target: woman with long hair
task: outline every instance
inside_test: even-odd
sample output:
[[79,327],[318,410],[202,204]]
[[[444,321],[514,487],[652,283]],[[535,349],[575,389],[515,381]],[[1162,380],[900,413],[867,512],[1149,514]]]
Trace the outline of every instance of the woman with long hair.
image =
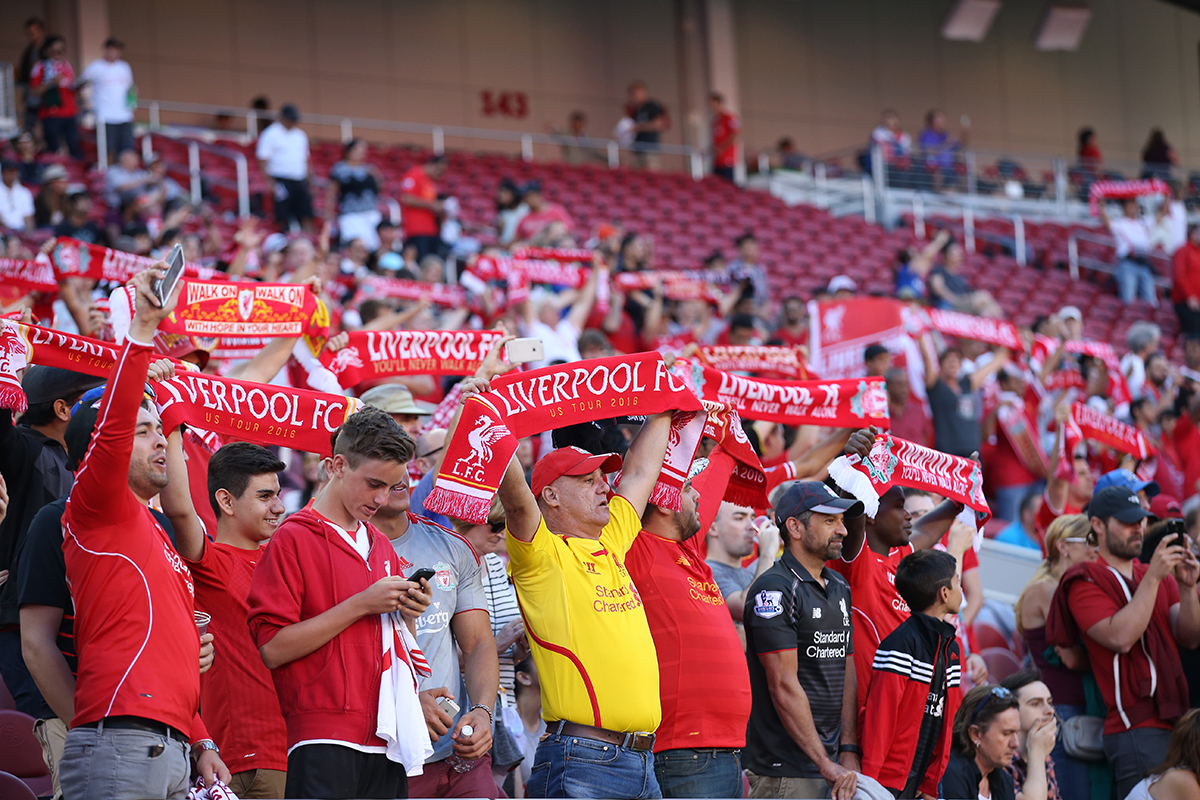
[[1193,709],[1180,718],[1173,731],[1165,760],[1130,791],[1125,800],[1200,800],[1200,710]]
[[[1034,664],[1051,693],[1058,712],[1063,721],[1085,713],[1086,700],[1081,673],[1076,670],[1085,668],[1086,658],[1082,645],[1071,648],[1049,647],[1046,641],[1046,617],[1055,591],[1063,574],[1074,564],[1095,559],[1098,551],[1089,546],[1090,522],[1084,514],[1058,516],[1048,527],[1045,539],[1047,556],[1039,566],[1018,599],[1015,608],[1016,624]],[[1058,774],[1060,790],[1064,800],[1087,800],[1090,796],[1090,781],[1087,763],[1068,756],[1060,739],[1050,754]]]
[[1015,788],[1013,778],[1008,769],[1019,749],[1020,717],[1018,702],[1012,692],[1001,686],[978,686],[966,694],[953,720],[952,752],[942,780],[939,795],[947,800],[1015,800]]
[[1166,140],[1162,129],[1156,128],[1151,131],[1142,153],[1143,168],[1140,176],[1144,179],[1152,178],[1171,179],[1171,168],[1178,163],[1178,159],[1173,149]]

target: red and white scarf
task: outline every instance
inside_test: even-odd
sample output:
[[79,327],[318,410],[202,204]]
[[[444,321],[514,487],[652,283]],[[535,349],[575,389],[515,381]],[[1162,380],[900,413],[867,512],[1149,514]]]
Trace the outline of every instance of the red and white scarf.
[[890,427],[889,412],[884,380],[878,377],[833,380],[781,381],[741,376],[682,361],[675,367],[685,374],[697,396],[702,399],[731,404],[744,419],[769,421],[787,425],[813,425],[844,428],[859,428],[872,425],[884,431]]
[[27,292],[57,293],[58,289],[57,279],[52,265],[47,256],[39,255],[37,259],[28,260],[22,259],[0,258],[0,285],[12,286]]
[[351,304],[356,306],[368,299],[389,299],[420,300],[426,298],[434,305],[446,308],[464,307],[468,299],[467,293],[462,287],[439,283],[431,283],[380,276],[368,276],[361,279]]
[[927,310],[930,327],[944,334],[983,342],[1007,348],[1015,353],[1024,352],[1025,345],[1017,326],[1011,322],[972,315],[954,311],[932,308]]
[[1009,402],[1000,404],[997,410],[997,423],[1023,466],[1038,479],[1045,477],[1049,469],[1048,460],[1037,435],[1025,412],[1025,400],[1014,393],[1001,393],[996,400]]
[[324,351],[320,357],[321,363],[338,377],[339,383],[344,387],[353,387],[367,380],[415,374],[436,375],[471,375],[476,371],[489,351],[502,336],[499,331],[357,331],[349,333],[349,344],[335,352]]
[[536,259],[572,263],[577,262],[591,265],[594,257],[593,251],[581,248],[553,248],[531,247],[518,247],[511,252],[514,259]]
[[795,347],[752,345],[701,345],[695,353],[702,364],[715,370],[733,372],[739,371],[773,373],[781,377],[796,380],[809,380],[813,378],[799,348]]
[[493,498],[521,438],[565,426],[631,414],[648,415],[675,410],[666,457],[649,503],[668,509],[680,510],[683,485],[702,432],[705,418],[700,400],[666,367],[657,353],[643,353],[591,360],[505,375],[492,380],[490,392],[470,398],[464,403],[454,438],[447,443],[443,462],[425,506],[433,512],[478,523],[485,521]]
[[525,287],[531,284],[542,284],[568,288],[581,288],[587,281],[591,270],[551,260],[542,260],[480,256],[470,268],[471,273],[481,280],[486,281],[507,280],[511,289],[515,286]]
[[206,337],[302,337],[312,353],[319,353],[328,337],[329,314],[322,300],[306,284],[270,283],[185,280],[177,306],[170,316],[159,325],[159,330],[165,333]]
[[611,282],[619,289],[626,292],[635,290],[650,291],[655,289],[659,284],[663,285],[665,298],[672,300],[702,299],[716,303],[722,296],[702,272],[687,271],[661,270],[657,271],[624,272],[614,275]]
[[31,349],[26,340],[21,334],[20,324],[0,319],[0,377],[0,408],[20,414],[27,410],[27,398],[20,382],[19,373],[28,367],[31,353]]
[[[153,384],[165,429],[172,430],[183,422],[231,440],[247,441],[268,446],[283,446],[326,455],[330,453],[330,436],[349,416],[361,407],[361,402],[345,396],[219,377],[185,369],[180,363],[178,372],[171,379]],[[115,367],[120,348],[107,342],[1,319],[4,329],[0,340],[8,342],[13,331],[28,345],[28,362],[57,367],[106,378]]]
[[753,508],[765,508],[769,506],[766,489],[767,479],[760,460],[746,435],[736,408],[728,404],[703,401],[706,417],[703,432],[704,437],[712,439],[717,443],[713,451],[727,454],[734,462],[723,499],[736,505]]
[[1170,188],[1166,182],[1159,178],[1134,180],[1099,180],[1092,183],[1089,192],[1089,212],[1094,216],[1099,215],[1099,204],[1101,199],[1133,198],[1139,196],[1160,194],[1170,196]]
[[[51,253],[51,260],[58,277],[81,277],[117,283],[123,283],[158,262],[154,259],[64,237],[57,237]],[[185,263],[183,276],[203,280],[227,280],[226,274],[214,269]]]
[[1134,427],[1090,407],[1083,403],[1076,402],[1071,405],[1070,414],[1064,427],[1064,444],[1056,473],[1062,477],[1070,477],[1074,474],[1071,461],[1078,445],[1086,439],[1122,453],[1130,454],[1143,461],[1157,455],[1157,450],[1147,442],[1141,431]]
[[991,514],[984,494],[982,472],[979,462],[931,449],[885,433],[877,437],[866,462],[856,455],[838,457],[829,465],[829,473],[836,483],[865,504],[867,515],[873,518],[878,514],[879,498],[893,486],[922,489],[944,496],[973,510],[978,515],[977,526]]

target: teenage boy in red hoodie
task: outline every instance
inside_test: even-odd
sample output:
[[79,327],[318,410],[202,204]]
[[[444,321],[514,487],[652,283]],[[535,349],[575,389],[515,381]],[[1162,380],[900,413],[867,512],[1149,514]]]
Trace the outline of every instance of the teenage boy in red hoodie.
[[877,780],[899,798],[938,797],[938,785],[949,757],[953,718],[962,699],[960,685],[961,663],[955,628],[944,620],[947,614],[957,613],[963,599],[956,559],[944,550],[921,550],[904,557],[896,568],[895,588],[914,613],[881,641],[874,657],[860,729],[873,732],[864,738],[863,773]]
[[351,415],[335,435],[333,457],[327,463],[330,480],[310,505],[279,525],[256,568],[250,585],[248,625],[265,665],[271,669],[287,729],[288,760],[285,796],[291,798],[395,798],[408,796],[405,765],[388,759],[385,741],[377,736],[380,685],[385,666],[382,649],[381,615],[399,611],[414,634],[416,620],[430,604],[431,590],[426,580],[418,584],[401,578],[401,565],[388,539],[368,521],[396,489],[407,486],[406,464],[413,456],[413,443],[389,415],[372,407]]

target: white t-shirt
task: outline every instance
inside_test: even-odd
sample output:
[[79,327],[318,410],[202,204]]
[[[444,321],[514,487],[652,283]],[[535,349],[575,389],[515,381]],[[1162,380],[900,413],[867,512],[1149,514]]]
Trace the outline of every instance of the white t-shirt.
[[27,217],[34,215],[34,201],[32,193],[19,182],[15,182],[11,188],[0,182],[0,226],[18,231],[25,230]]
[[1109,225],[1110,231],[1116,242],[1116,253],[1118,258],[1124,258],[1132,254],[1146,254],[1150,249],[1150,239],[1151,227],[1144,218],[1121,217],[1111,218]]
[[104,59],[96,59],[85,68],[81,80],[92,82],[93,90],[93,105],[99,119],[111,124],[130,123],[134,117],[129,106],[129,92],[133,85],[133,77],[129,64],[121,59],[111,62]]
[[256,156],[258,160],[266,162],[266,173],[272,177],[293,180],[305,180],[308,175],[309,141],[306,133],[295,125],[290,131],[276,121],[266,128],[259,137],[256,148]]
[[530,365],[531,368],[539,368],[561,360],[569,363],[581,360],[578,348],[578,338],[581,331],[565,318],[552,328],[539,320],[535,320],[529,327],[529,336],[541,339],[543,343],[544,360]]
[[1120,369],[1126,380],[1131,396],[1135,398],[1140,397],[1146,379],[1145,372],[1144,359],[1131,352],[1125,354],[1120,361]]

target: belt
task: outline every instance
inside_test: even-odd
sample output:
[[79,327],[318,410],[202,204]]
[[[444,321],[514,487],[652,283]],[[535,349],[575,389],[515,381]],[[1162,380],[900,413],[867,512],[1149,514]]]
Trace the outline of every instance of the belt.
[[597,727],[573,723],[566,721],[560,721],[548,727],[548,732],[561,735],[575,736],[603,741],[625,748],[637,751],[652,751],[656,738],[655,733],[645,732],[619,732]]
[[180,731],[164,723],[136,716],[110,716],[94,722],[84,723],[76,727],[97,729],[134,730],[156,733],[186,744],[189,744],[189,737]]

